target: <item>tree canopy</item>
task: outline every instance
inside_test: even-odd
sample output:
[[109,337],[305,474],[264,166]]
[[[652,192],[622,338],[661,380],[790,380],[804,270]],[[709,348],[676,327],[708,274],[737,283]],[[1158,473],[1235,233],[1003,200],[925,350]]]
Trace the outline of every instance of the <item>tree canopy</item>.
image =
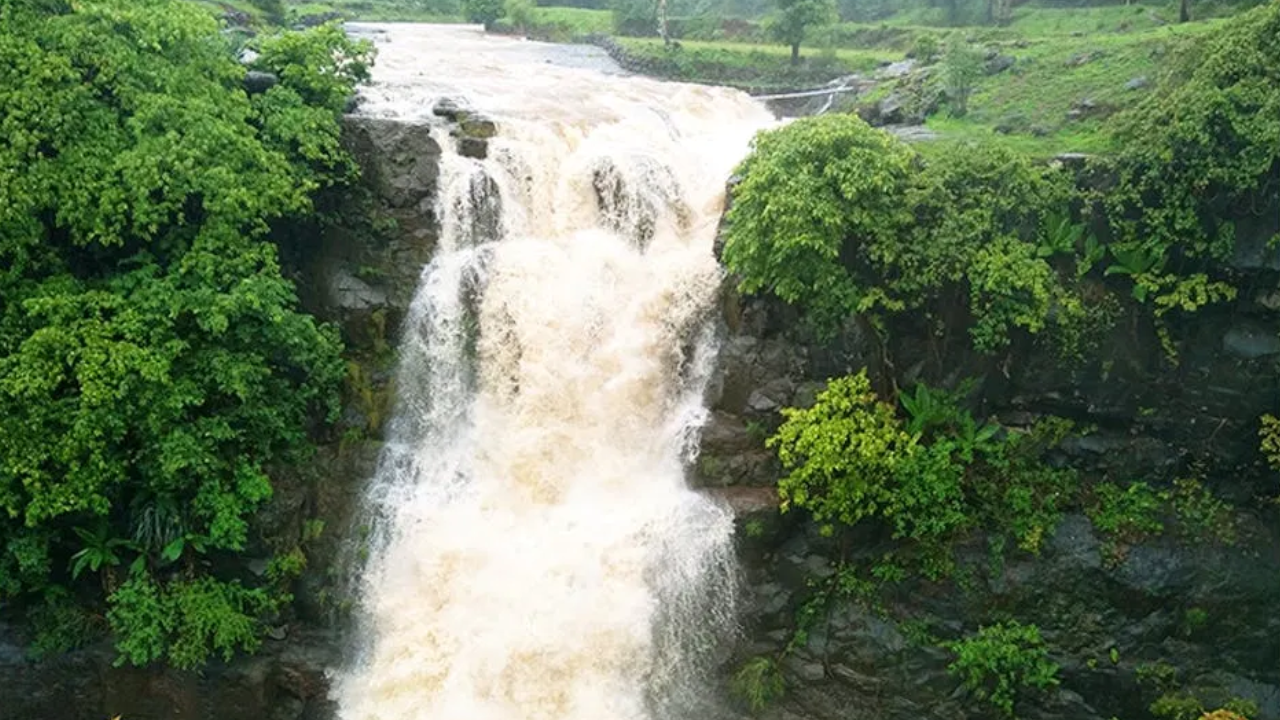
[[724,262],[741,276],[744,292],[766,290],[805,309],[808,319],[821,332],[832,332],[851,315],[917,308],[949,291],[968,294],[974,345],[986,351],[1005,345],[1014,327],[1037,333],[1051,320],[1068,323],[1080,310],[1080,303],[1060,281],[1048,259],[1057,251],[1046,220],[1065,209],[1071,192],[1070,178],[1060,168],[1042,166],[1003,148],[945,144],[924,155],[850,114],[807,118],[758,136],[752,153],[737,170],[741,177],[728,217]]
[[138,663],[164,659],[186,667],[257,643],[260,616],[280,603],[278,590],[228,575],[226,557],[250,548],[250,516],[272,493],[271,468],[306,456],[313,419],[335,412],[342,367],[338,334],[297,309],[295,289],[281,274],[275,246],[267,240],[270,223],[310,212],[312,192],[353,177],[354,166],[339,144],[338,115],[370,59],[370,47],[349,41],[336,25],[260,39],[254,69],[277,75],[275,86],[251,96],[244,88],[246,69],[204,8],[175,0],[0,0],[0,510],[0,598],[20,601],[68,623],[79,605],[102,608],[125,659]]
[[775,0],[777,11],[771,22],[771,32],[778,40],[791,46],[791,63],[798,63],[800,58],[799,51],[800,46],[814,27],[826,25],[836,21],[837,15],[835,0]]

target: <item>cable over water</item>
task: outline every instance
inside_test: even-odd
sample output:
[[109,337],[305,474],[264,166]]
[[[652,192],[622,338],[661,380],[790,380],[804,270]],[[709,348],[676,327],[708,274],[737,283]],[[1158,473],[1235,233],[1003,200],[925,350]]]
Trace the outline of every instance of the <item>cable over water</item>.
[[375,526],[362,579],[357,656],[335,684],[341,717],[347,720],[656,720],[690,717],[705,699],[705,661],[734,625],[734,579],[729,512],[686,486],[683,473],[696,454],[698,429],[706,418],[703,397],[715,358],[714,303],[722,276],[711,252],[726,178],[756,131],[773,123],[770,114],[741,92],[610,75],[577,50],[486,36],[473,27],[392,25],[369,28],[380,43],[374,82],[364,93],[361,113],[437,124],[430,110],[441,97],[450,97],[498,124],[485,161],[460,156],[444,124],[433,132],[444,149],[436,210],[441,226],[441,244],[423,277],[403,332],[397,417],[366,501]]

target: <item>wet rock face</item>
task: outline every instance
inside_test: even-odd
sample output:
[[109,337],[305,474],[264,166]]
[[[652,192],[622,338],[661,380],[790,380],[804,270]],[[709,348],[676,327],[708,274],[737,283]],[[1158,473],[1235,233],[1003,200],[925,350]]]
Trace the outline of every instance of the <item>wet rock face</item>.
[[356,116],[350,116],[345,119],[346,129],[353,151],[361,160],[366,179],[391,208],[410,208],[428,211],[435,195],[441,149],[430,134],[429,126],[412,124],[390,119]]
[[605,225],[630,240],[641,251],[647,248],[662,222],[666,221],[683,228],[689,222],[689,211],[681,196],[681,190],[673,173],[666,167],[643,157],[632,158],[624,167],[610,158],[603,158],[592,171],[592,186],[596,194],[597,206]]
[[0,717],[27,720],[100,720],[113,717],[141,719],[214,720],[237,718],[272,720],[320,720],[333,717],[332,705],[327,698],[326,669],[336,661],[335,638],[322,635],[299,636],[284,642],[268,642],[258,656],[225,666],[213,664],[200,673],[113,667],[114,652],[108,647],[99,646],[69,653],[38,663],[26,659],[5,627],[0,629]]

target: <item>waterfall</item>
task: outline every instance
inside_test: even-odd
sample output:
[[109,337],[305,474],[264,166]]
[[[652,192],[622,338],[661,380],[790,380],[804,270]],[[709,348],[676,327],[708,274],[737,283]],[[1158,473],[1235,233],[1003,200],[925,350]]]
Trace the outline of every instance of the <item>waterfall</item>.
[[715,298],[723,276],[711,253],[726,178],[756,131],[773,122],[765,110],[738,91],[657,82],[602,72],[579,50],[484,36],[472,27],[378,26],[379,54],[373,84],[363,92],[361,113],[426,122],[437,99],[449,96],[497,123],[484,161],[458,155],[443,123],[435,131],[444,150],[436,209],[441,225],[440,247],[424,272],[402,334],[396,418],[366,502],[374,522],[361,579],[357,655],[334,683],[340,717],[349,720],[665,720],[705,714],[707,657],[734,627],[734,574],[729,511],[685,486],[684,471],[694,459],[716,347]]

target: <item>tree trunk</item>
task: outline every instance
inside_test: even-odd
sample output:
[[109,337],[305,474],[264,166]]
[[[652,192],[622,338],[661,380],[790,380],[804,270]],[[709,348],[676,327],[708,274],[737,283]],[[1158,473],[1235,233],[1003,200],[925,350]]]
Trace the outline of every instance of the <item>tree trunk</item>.
[[663,41],[665,47],[670,47],[670,40],[668,30],[667,5],[667,0],[659,0],[657,7],[658,22],[659,28],[659,33]]
[[1184,23],[1190,21],[1190,0],[1181,0],[1180,5],[1179,22]]
[[800,61],[800,42],[793,42],[791,45],[791,54],[790,59],[791,65],[798,65]]

